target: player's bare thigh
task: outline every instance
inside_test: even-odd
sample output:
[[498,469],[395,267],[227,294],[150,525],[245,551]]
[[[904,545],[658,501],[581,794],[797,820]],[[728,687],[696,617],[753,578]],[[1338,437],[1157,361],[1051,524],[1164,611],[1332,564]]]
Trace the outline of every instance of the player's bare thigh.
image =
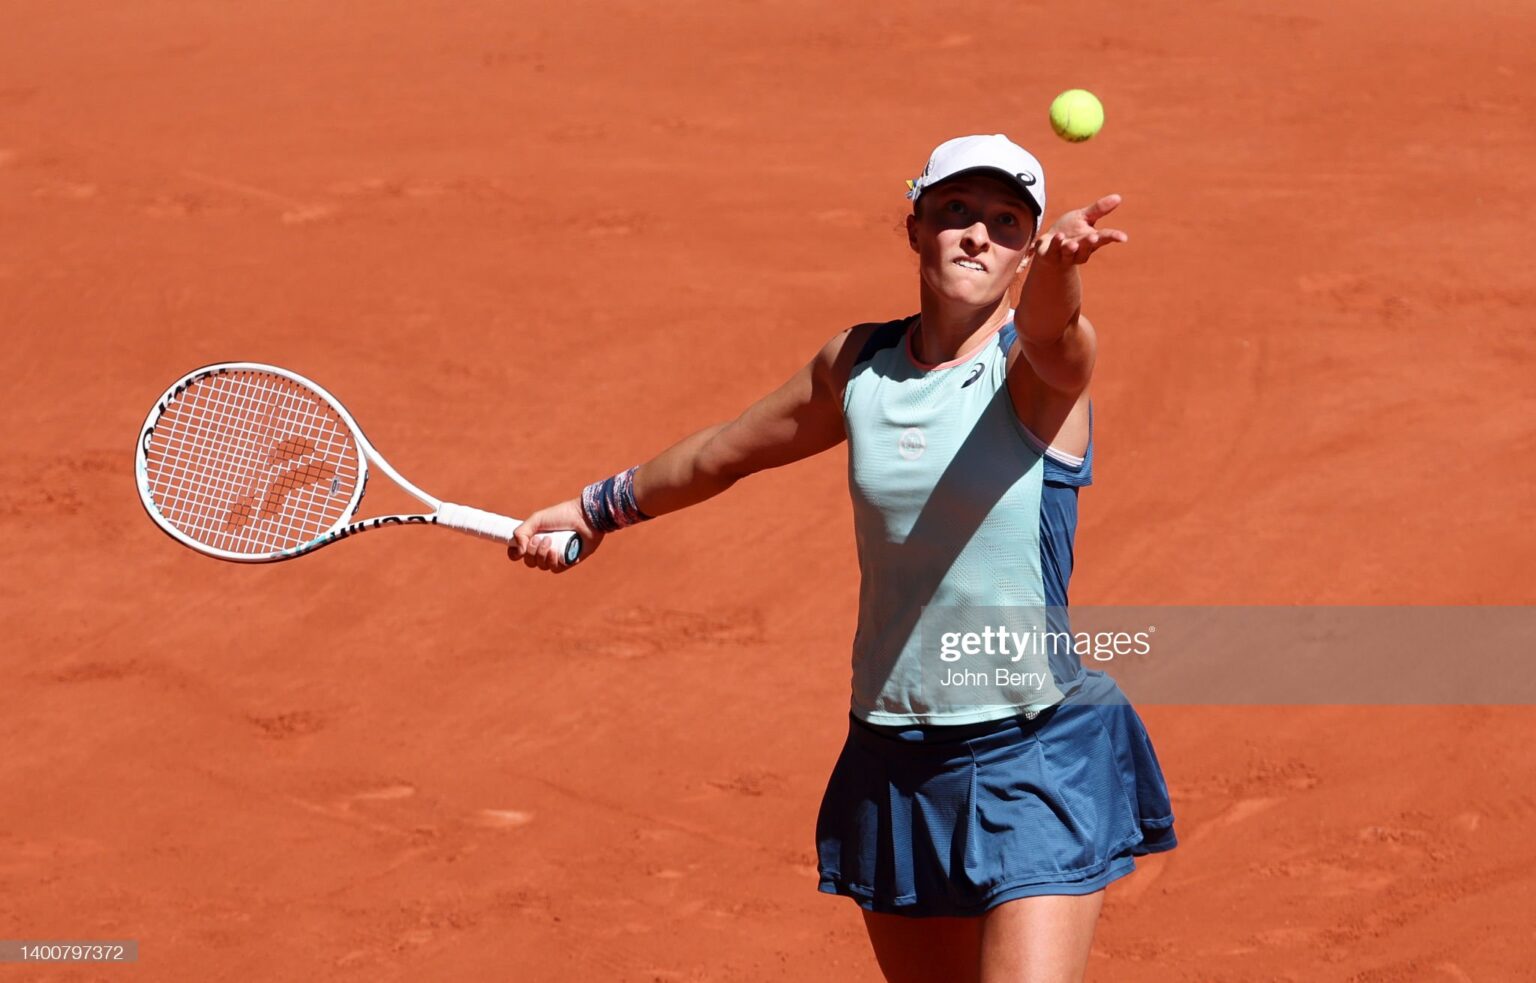
[[909,918],[865,912],[865,924],[879,964],[888,983],[931,983],[939,980],[956,983],[1079,983],[1085,974],[1095,928],[1102,907],[1103,891],[1083,896],[1041,896],[1004,903],[980,918]]
[[864,912],[865,925],[879,965],[888,983],[978,983],[983,918],[912,918],[895,915]]
[[1095,928],[1105,893],[1101,890],[1087,895],[1046,895],[1007,902],[992,909],[982,920],[980,963],[980,983],[1080,983],[1086,971]]

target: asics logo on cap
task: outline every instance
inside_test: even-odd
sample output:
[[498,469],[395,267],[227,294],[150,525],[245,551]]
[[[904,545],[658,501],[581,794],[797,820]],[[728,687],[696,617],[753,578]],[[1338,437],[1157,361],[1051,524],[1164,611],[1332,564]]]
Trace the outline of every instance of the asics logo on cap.
[[1037,181],[1036,176],[1029,172],[1018,172],[1014,175],[1020,182],[1026,186],[1033,186]]

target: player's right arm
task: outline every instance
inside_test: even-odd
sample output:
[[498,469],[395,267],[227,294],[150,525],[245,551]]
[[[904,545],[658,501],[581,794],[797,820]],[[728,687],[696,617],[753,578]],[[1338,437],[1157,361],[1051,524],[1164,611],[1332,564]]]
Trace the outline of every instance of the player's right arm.
[[[749,474],[794,462],[831,448],[846,439],[841,398],[853,359],[874,325],[860,325],[835,335],[811,360],[782,385],[751,405],[734,419],[705,428],[681,440],[639,466],[634,479],[635,500],[641,511],[653,517],[680,510],[718,495]],[[545,530],[574,529],[582,536],[584,558],[596,548],[604,535],[589,527],[578,497],[532,514],[517,530],[508,550],[510,559],[522,559],[528,566],[557,571],[564,569],[563,559],[548,549],[547,540],[531,544],[532,537]]]

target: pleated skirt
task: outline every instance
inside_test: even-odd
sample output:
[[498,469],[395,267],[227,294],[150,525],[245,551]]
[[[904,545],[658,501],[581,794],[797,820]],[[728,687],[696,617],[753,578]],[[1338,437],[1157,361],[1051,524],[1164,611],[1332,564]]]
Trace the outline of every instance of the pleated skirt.
[[[914,916],[977,916],[1004,902],[1034,895],[1091,893],[1134,870],[1134,857],[1172,849],[1177,843],[1166,782],[1141,717],[1122,699],[1055,706],[1030,719],[1020,716],[978,725],[896,728],[871,726],[851,716],[848,736],[827,786],[816,827],[821,892],[849,896],[866,910]],[[1115,686],[1106,676],[1083,690],[1105,692]]]

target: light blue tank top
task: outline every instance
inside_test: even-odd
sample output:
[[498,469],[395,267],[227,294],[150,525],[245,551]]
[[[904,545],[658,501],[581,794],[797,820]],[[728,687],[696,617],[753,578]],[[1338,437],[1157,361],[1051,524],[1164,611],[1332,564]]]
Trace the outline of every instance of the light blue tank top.
[[[1082,461],[1046,449],[1017,419],[1006,386],[1007,353],[1017,335],[1011,322],[968,357],[935,367],[918,364],[910,346],[914,317],[878,326],[855,360],[844,393],[845,425],[849,440],[849,479],[861,576],[858,627],[853,648],[853,713],[862,720],[880,725],[967,724],[1015,716],[1060,702],[1083,670],[1072,652],[1027,652],[1024,644],[1013,646],[1017,659],[961,649],[960,632],[976,633],[1010,619],[1014,631],[1066,609],[1078,488],[1091,482],[1092,440]],[[955,686],[956,672],[970,670],[977,676]]]

